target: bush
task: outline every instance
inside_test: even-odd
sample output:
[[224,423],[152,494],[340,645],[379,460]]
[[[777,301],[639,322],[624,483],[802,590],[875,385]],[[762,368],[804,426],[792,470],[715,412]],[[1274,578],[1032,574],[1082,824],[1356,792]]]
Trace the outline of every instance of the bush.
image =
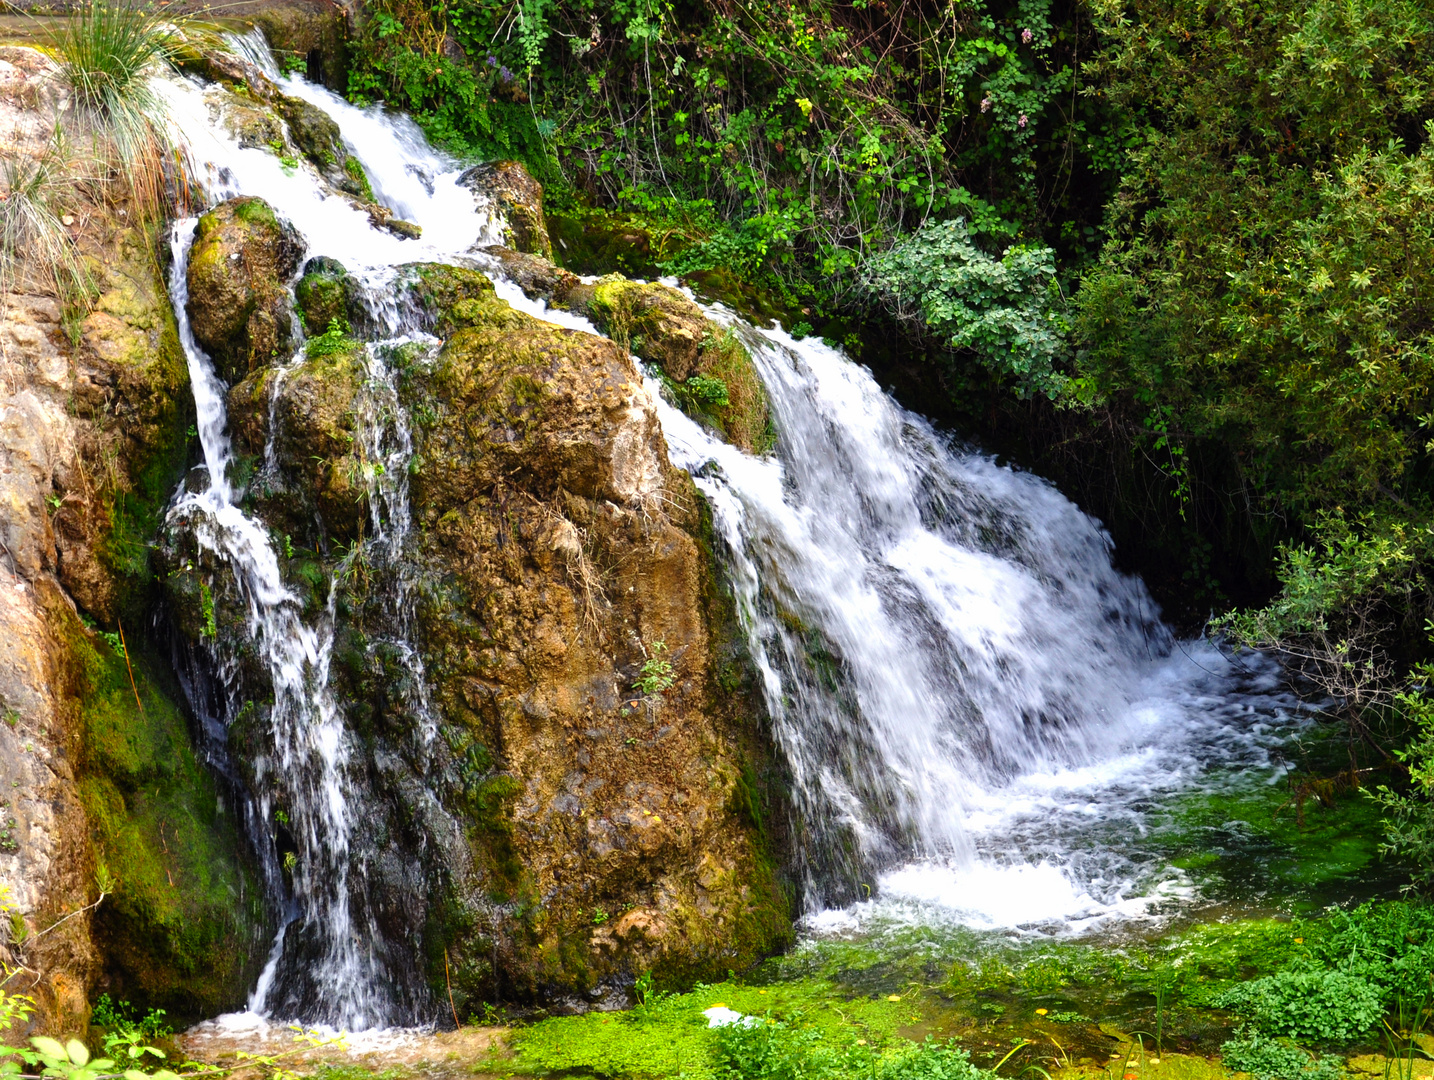
[[1261,1033],[1324,1042],[1346,1042],[1368,1031],[1383,1016],[1384,1008],[1379,989],[1364,978],[1338,971],[1289,970],[1235,986],[1214,999],[1217,1006],[1230,1009],[1250,1019]]
[[998,260],[980,249],[972,240],[964,220],[928,223],[911,237],[866,264],[864,286],[909,322],[918,319],[950,348],[972,350],[986,367],[1001,375],[1013,376],[1023,397],[1037,391],[1056,398],[1064,382],[1054,367],[1063,350],[1066,326],[1055,281],[1055,253],[1045,246],[1015,245],[1007,248]]

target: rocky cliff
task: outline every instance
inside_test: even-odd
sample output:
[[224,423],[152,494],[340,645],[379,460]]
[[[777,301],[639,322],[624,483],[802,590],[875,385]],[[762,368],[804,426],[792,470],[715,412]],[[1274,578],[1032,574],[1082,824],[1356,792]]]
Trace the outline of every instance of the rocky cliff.
[[8,938],[8,960],[26,967],[14,984],[37,1001],[36,1025],[52,1032],[82,1029],[92,993],[101,987],[193,1016],[235,1003],[254,971],[251,950],[267,937],[269,921],[219,785],[195,752],[158,617],[150,546],[167,501],[187,462],[194,413],[159,260],[163,236],[122,193],[75,182],[82,166],[59,152],[53,124],[65,105],[49,60],[33,49],[0,48],[0,152],[35,182],[30,192],[56,213],[75,260],[66,273],[7,249],[0,300],[0,687],[0,880],[19,919]]

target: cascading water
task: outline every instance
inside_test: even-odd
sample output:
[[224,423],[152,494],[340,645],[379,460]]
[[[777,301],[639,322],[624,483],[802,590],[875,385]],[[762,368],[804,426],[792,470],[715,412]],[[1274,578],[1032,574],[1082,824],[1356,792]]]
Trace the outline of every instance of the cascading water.
[[[1049,485],[951,447],[923,421],[894,405],[867,373],[819,342],[753,328],[713,308],[747,343],[767,386],[780,438],[775,456],[758,460],[720,442],[653,392],[675,463],[690,469],[710,503],[777,740],[792,773],[809,901],[814,910],[879,891],[975,924],[1080,927],[1113,914],[1137,915],[1184,886],[1178,875],[1091,837],[1142,828],[1143,797],[1197,784],[1212,761],[1269,765],[1276,708],[1268,672],[1236,670],[1208,646],[1193,655],[1172,641],[1140,583],[1112,570],[1105,533]],[[310,255],[338,258],[362,287],[373,326],[358,434],[371,535],[347,554],[318,611],[307,611],[282,573],[274,535],[244,510],[245,487],[234,479],[222,384],[188,328],[185,266],[194,220],[178,224],[171,286],[197,405],[207,481],[178,493],[169,521],[230,573],[248,611],[243,648],[208,647],[221,703],[197,708],[220,739],[247,709],[240,670],[257,655],[271,693],[258,750],[247,764],[253,832],[284,926],[250,1003],[252,1011],[360,1027],[425,1019],[428,1005],[411,944],[420,914],[380,898],[373,881],[388,881],[388,897],[418,890],[419,862],[393,866],[355,823],[386,778],[382,766],[359,767],[354,733],[330,684],[339,578],[357,564],[388,582],[380,598],[386,632],[364,645],[393,659],[405,729],[393,737],[413,776],[424,776],[434,736],[422,662],[411,638],[406,469],[413,448],[387,357],[403,343],[430,348],[393,299],[398,266],[419,261],[453,261],[498,240],[497,222],[407,119],[356,108],[300,78],[279,76],[259,38],[237,45],[285,89],[333,117],[384,206],[425,229],[418,241],[381,232],[350,202],[263,149],[244,148],[216,122],[210,88],[171,79],[160,87],[207,199],[256,194],[302,232]],[[462,830],[435,805],[411,847],[441,846]],[[498,293],[519,309],[593,333],[589,323],[530,301],[502,280]],[[290,865],[272,838],[280,812]],[[264,470],[276,472],[272,422]]]
[[1182,875],[1161,865],[1143,867],[1120,833],[1143,828],[1139,805],[1154,793],[1195,787],[1213,766],[1267,769],[1297,703],[1274,693],[1277,672],[1255,657],[1237,666],[1211,646],[1175,643],[1141,582],[1112,568],[1108,535],[1048,483],[951,446],[924,421],[897,406],[865,371],[819,341],[753,328],[716,308],[749,348],[767,388],[780,438],[774,458],[757,460],[717,440],[674,408],[661,413],[673,460],[690,471],[711,505],[777,739],[791,770],[802,831],[809,907],[815,910],[877,892],[926,904],[939,916],[978,925],[1075,930],[1110,917],[1141,915],[1186,890]]

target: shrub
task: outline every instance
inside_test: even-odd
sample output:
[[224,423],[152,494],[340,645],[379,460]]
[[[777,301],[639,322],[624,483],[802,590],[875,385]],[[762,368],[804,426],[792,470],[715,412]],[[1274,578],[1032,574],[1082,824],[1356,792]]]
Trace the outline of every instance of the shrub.
[[1063,382],[1054,365],[1064,350],[1066,326],[1055,281],[1055,253],[1045,246],[1015,245],[1007,248],[998,260],[975,245],[963,220],[928,223],[908,239],[868,262],[863,278],[865,286],[904,320],[920,322],[952,349],[973,350],[984,365],[998,374],[1013,376],[1023,397],[1037,391],[1056,398]]

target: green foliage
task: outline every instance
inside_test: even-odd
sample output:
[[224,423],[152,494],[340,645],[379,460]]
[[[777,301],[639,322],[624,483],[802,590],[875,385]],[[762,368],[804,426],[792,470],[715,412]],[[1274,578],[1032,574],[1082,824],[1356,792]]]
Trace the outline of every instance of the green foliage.
[[[675,273],[719,267],[805,295],[831,296],[852,286],[860,259],[929,217],[963,214],[992,234],[1013,237],[1025,221],[1036,232],[1048,226],[1058,201],[1079,223],[1056,232],[1086,248],[1099,216],[1098,183],[1070,184],[1074,175],[1093,177],[1097,156],[1108,157],[1104,103],[1072,93],[1081,78],[1076,59],[1091,47],[1085,22],[1055,26],[1051,0],[941,6],[908,0],[888,9],[853,0],[808,5],[782,0],[681,9],[669,0],[447,0],[381,0],[364,30],[349,90],[364,101],[382,97],[413,112],[430,136],[462,153],[516,157],[581,198],[676,224],[690,239],[667,265]],[[443,42],[456,41],[467,55],[457,60]]]
[[972,1066],[966,1051],[932,1041],[897,1046],[884,1053],[871,1047],[865,1040],[843,1046],[827,1038],[821,1030],[802,1024],[800,1015],[785,1023],[774,1022],[770,1016],[749,1023],[737,1022],[716,1029],[725,1075],[737,1080],[842,1080],[849,1077],[874,1077],[878,1080],[981,1080],[993,1074]]
[[730,404],[728,385],[720,378],[697,374],[690,377],[681,384],[682,391],[690,395],[693,400],[700,405],[726,409]]
[[356,342],[349,337],[349,325],[344,319],[336,317],[330,320],[327,329],[322,333],[308,339],[305,345],[305,356],[311,359],[323,357],[345,352],[354,347]]
[[646,651],[647,655],[641,667],[639,676],[633,683],[634,688],[647,697],[661,694],[672,687],[675,681],[675,675],[672,663],[663,654],[668,650],[664,641],[659,640],[649,644]]
[[127,1001],[114,1001],[108,993],[103,993],[96,999],[91,1012],[91,1024],[111,1029],[113,1033],[130,1033],[149,1040],[160,1040],[170,1037],[173,1033],[168,1023],[164,1019],[165,1009],[149,1009],[141,1020],[137,1017],[135,1007]]
[[1397,706],[1413,731],[1412,738],[1395,753],[1408,770],[1408,788],[1395,789],[1387,785],[1380,785],[1374,795],[1384,812],[1385,852],[1405,857],[1413,868],[1414,883],[1426,889],[1434,884],[1434,696],[1429,692],[1434,675],[1434,664],[1421,663],[1412,672],[1410,685],[1397,696]]
[[964,220],[929,222],[916,233],[866,264],[864,285],[908,320],[918,318],[952,349],[972,350],[983,364],[999,374],[1012,376],[1021,395],[1039,392],[1056,398],[1063,385],[1055,365],[1065,349],[1064,336],[1067,329],[1055,280],[1055,253],[1048,247],[1023,244],[1009,246],[998,260],[975,246]]
[[1254,1080],[1339,1080],[1344,1074],[1339,1058],[1329,1057],[1316,1058],[1307,1051],[1253,1031],[1243,1031],[1220,1047],[1222,1063],[1230,1070],[1249,1073]]
[[1114,237],[1079,292],[1080,373],[1089,393],[1140,410],[1168,408],[1173,439],[1217,439],[1237,461],[1240,474],[1267,505],[1311,515],[1321,507],[1366,505],[1382,486],[1398,484],[1415,450],[1434,354],[1426,347],[1434,233],[1429,228],[1434,152],[1421,128],[1434,97],[1429,44],[1434,11],[1427,0],[1296,3],[1284,0],[1257,8],[1179,0],[1145,0],[1132,12],[1112,3],[1097,6],[1097,21],[1109,44],[1091,68],[1112,101],[1143,121],[1143,139],[1129,151],[1121,193],[1109,207]]
[[1377,1023],[1385,1012],[1379,989],[1363,978],[1340,971],[1288,970],[1234,987],[1215,999],[1214,1004],[1250,1018],[1258,1029],[1268,1034],[1328,1042],[1346,1042],[1366,1033]]

